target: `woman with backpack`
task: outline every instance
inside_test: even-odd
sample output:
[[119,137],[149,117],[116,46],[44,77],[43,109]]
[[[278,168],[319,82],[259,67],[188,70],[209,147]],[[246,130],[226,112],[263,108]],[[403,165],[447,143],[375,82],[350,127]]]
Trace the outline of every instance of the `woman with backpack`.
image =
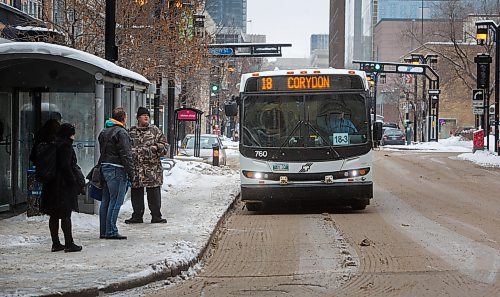
[[[50,216],[49,221],[49,225],[52,241],[52,253],[63,250],[66,252],[77,252],[82,250],[82,247],[75,244],[72,235],[72,230],[71,215],[72,211],[78,211],[77,195],[84,192],[85,184],[84,176],[77,164],[76,154],[73,149],[73,143],[76,133],[75,128],[72,124],[64,123],[60,125],[55,138],[48,133],[49,137],[44,141],[53,143],[52,147],[56,150],[55,159],[56,159],[55,174],[48,179],[44,181],[42,191],[40,207],[41,212]],[[61,244],[59,238],[59,221],[61,221],[61,228],[64,234],[65,245]],[[35,154],[35,163],[44,164],[43,160],[36,160],[44,157]],[[36,170],[43,170],[43,167]]]

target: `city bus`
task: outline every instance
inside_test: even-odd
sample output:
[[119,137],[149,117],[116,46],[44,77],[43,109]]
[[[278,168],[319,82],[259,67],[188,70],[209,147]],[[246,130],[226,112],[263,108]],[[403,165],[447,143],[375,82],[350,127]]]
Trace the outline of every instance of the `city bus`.
[[381,122],[372,127],[369,85],[364,71],[337,69],[305,69],[301,70],[280,70],[242,74],[239,97],[226,105],[226,115],[233,116],[239,112],[240,127],[239,136],[241,191],[241,197],[249,211],[261,210],[262,205],[272,200],[294,201],[324,200],[336,204],[341,203],[355,210],[364,210],[373,196],[372,146],[381,136]]

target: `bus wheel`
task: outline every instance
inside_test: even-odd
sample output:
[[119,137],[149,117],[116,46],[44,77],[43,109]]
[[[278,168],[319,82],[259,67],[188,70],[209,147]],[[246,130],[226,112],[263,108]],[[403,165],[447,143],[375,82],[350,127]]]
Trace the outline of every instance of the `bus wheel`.
[[368,204],[364,202],[366,201],[361,200],[357,201],[356,200],[351,202],[351,206],[352,210],[364,210]]
[[246,207],[248,211],[258,211],[262,209],[262,203],[258,202],[245,202]]

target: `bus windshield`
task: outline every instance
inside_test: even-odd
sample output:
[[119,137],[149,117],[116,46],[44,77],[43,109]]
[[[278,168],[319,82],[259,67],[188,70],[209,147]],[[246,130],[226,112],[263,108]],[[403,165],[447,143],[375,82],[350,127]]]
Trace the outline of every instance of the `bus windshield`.
[[248,96],[243,98],[243,115],[242,119],[243,145],[251,147],[265,147],[274,148],[348,146],[348,145],[363,144],[368,141],[368,127],[365,102],[363,94],[343,93],[330,93],[328,94],[292,94],[256,96]]

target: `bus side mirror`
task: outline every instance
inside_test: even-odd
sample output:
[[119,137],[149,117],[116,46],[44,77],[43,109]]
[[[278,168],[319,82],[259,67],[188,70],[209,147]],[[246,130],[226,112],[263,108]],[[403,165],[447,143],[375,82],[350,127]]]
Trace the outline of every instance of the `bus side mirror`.
[[230,101],[225,103],[224,106],[225,115],[228,116],[236,116],[238,113],[238,105],[237,100],[232,100]]
[[382,138],[382,127],[383,123],[381,122],[376,122],[374,123],[373,134],[373,140],[376,141],[380,141]]

